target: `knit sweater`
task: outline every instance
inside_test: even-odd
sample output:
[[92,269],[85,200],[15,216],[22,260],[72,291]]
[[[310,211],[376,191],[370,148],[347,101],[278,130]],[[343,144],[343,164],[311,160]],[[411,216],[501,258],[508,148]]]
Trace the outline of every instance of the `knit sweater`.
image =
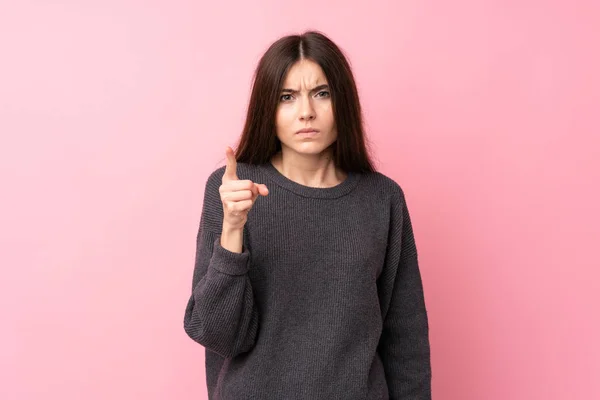
[[231,252],[220,245],[223,217],[219,188],[225,167],[217,168],[207,179],[198,234],[191,295],[185,311],[184,328],[188,336],[205,348],[206,381],[210,400],[338,400],[431,399],[431,378],[429,328],[415,242],[405,196],[399,184],[381,173],[350,173],[342,183],[330,188],[307,187],[287,178],[270,163],[255,165],[237,162],[238,178],[266,184],[270,194],[258,198],[249,212],[244,232],[242,253]]

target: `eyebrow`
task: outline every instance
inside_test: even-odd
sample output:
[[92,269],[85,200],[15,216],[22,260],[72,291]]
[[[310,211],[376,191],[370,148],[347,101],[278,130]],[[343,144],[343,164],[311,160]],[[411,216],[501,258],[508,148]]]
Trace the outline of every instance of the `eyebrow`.
[[[325,89],[329,89],[329,88],[328,84],[322,84],[310,90],[310,92],[311,94],[322,90]],[[283,88],[285,89],[282,89],[282,94],[283,92],[288,93],[295,94],[299,93],[299,90],[295,90],[287,88]]]

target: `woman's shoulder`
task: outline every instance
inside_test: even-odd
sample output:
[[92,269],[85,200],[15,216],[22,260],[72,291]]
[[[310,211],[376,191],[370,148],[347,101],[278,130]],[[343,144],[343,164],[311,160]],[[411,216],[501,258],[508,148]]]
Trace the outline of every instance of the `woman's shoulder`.
[[382,194],[393,197],[398,197],[396,196],[404,197],[404,193],[403,189],[401,185],[397,180],[390,176],[378,171],[374,171],[376,172],[361,173],[361,184],[373,187],[371,188],[380,194]]

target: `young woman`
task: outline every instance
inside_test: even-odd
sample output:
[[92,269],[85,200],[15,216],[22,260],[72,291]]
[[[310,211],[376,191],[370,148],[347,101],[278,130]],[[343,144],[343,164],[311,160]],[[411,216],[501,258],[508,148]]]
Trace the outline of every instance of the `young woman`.
[[245,126],[236,153],[226,148],[227,164],[211,173],[206,183],[199,229],[191,295],[185,311],[184,327],[189,337],[205,347],[206,377],[210,400],[270,399],[335,400],[431,399],[429,327],[411,222],[403,190],[395,181],[375,171],[366,150],[359,97],[350,67],[341,50],[323,34],[312,31],[300,35],[286,36],[272,44],[261,59],[256,70]]

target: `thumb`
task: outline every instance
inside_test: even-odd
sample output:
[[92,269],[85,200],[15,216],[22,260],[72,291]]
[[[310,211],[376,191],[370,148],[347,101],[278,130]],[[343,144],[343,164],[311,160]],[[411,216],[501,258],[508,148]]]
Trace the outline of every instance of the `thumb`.
[[268,195],[268,191],[267,187],[263,184],[260,184],[254,183],[253,197],[253,201],[255,201],[260,195],[264,196]]
[[269,193],[269,191],[265,184],[255,184],[257,187],[259,194],[261,194],[263,196],[267,196]]

